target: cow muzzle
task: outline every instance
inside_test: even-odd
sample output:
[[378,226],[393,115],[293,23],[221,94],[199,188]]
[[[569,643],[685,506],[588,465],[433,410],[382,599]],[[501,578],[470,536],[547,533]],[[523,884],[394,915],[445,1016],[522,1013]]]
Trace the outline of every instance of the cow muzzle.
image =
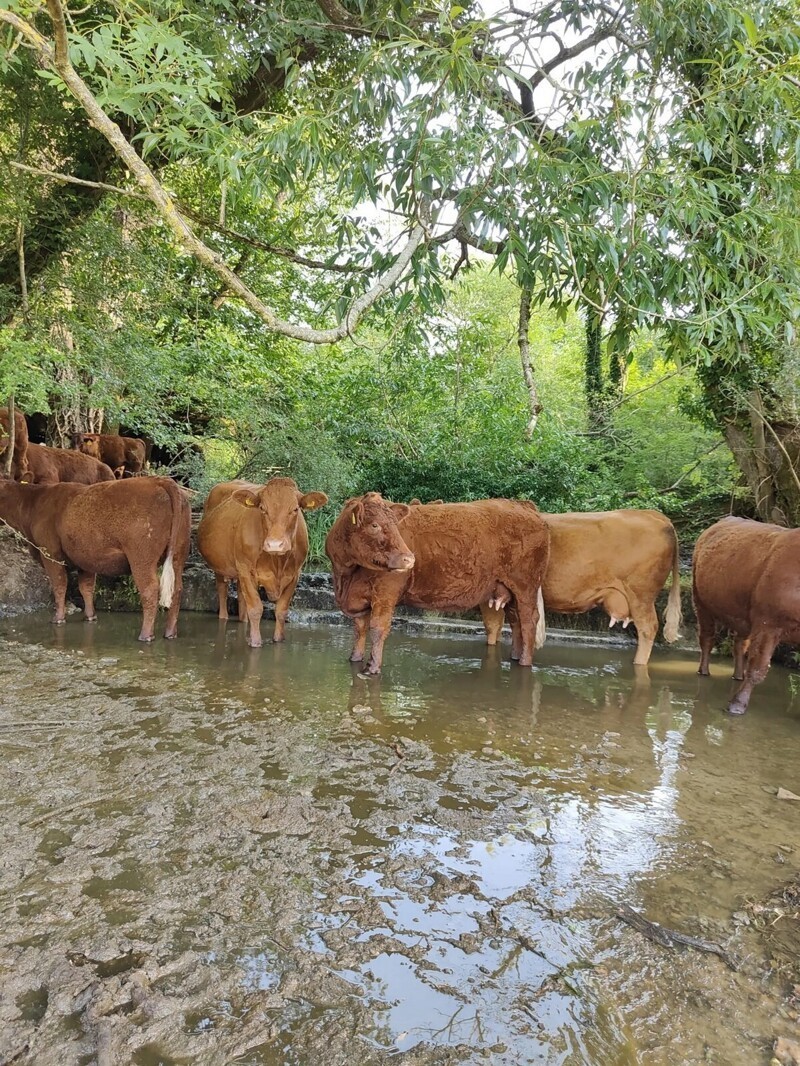
[[279,539],[266,539],[263,543],[263,549],[265,553],[272,554],[285,554],[289,552],[291,546],[289,540],[285,538]]
[[415,557],[413,553],[407,552],[394,552],[389,555],[387,562],[389,570],[404,571],[413,568],[415,561]]

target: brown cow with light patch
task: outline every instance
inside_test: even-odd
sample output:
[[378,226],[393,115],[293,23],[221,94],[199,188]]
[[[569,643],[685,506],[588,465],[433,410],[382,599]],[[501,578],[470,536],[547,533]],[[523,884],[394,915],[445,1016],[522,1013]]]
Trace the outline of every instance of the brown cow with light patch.
[[730,714],[743,714],[747,709],[753,687],[765,679],[773,652],[780,641],[800,645],[800,530],[728,516],[703,532],[696,543],[693,559],[693,595],[701,654],[699,674],[709,675],[709,658],[719,627],[726,627],[734,637],[734,678],[742,681],[727,708]]
[[[143,618],[139,641],[153,641],[157,604],[167,607],[165,638],[175,638],[181,597],[183,568],[189,551],[191,516],[188,498],[170,478],[144,478],[121,482],[112,480],[90,486],[73,483],[42,485],[19,484],[9,479],[0,479],[0,516],[28,540],[32,556],[43,566],[53,590],[56,606],[54,623],[64,624],[66,612],[67,566],[76,566],[87,621],[95,622],[94,589],[96,576],[131,574],[142,601]],[[156,567],[164,563],[160,583]]]
[[227,620],[227,583],[230,578],[238,580],[240,619],[249,621],[248,642],[251,647],[262,646],[260,626],[263,609],[258,587],[264,588],[270,601],[274,602],[276,619],[273,642],[285,641],[285,625],[290,605],[308,549],[308,533],[302,511],[323,507],[329,498],[322,492],[302,493],[291,478],[279,477],[261,485],[236,480],[214,486],[207,499],[197,535],[198,549],[215,574],[219,603],[219,618]]
[[142,472],[146,459],[146,446],[144,441],[115,434],[80,433],[73,436],[73,447],[78,450],[106,464],[118,478],[125,476],[136,476]]
[[[542,590],[546,609],[563,613],[582,613],[600,605],[610,617],[610,627],[621,621],[625,629],[631,621],[636,626],[638,642],[634,665],[648,664],[658,627],[655,600],[671,570],[672,580],[664,622],[664,637],[671,643],[677,639],[681,619],[678,542],[672,523],[657,510],[631,510],[541,515],[550,530],[550,557]],[[503,624],[504,589],[498,588],[489,603],[481,605],[489,645],[496,643]]]
[[[27,454],[29,446],[29,440],[27,424],[24,414],[15,407],[14,414],[14,438],[13,455],[10,473],[12,477],[18,480],[27,472],[28,468]],[[4,470],[10,441],[9,426],[9,415],[7,407],[0,410],[0,470]]]
[[375,492],[350,500],[332,527],[326,542],[326,552],[331,561],[336,599],[340,609],[354,620],[355,638],[351,661],[363,661],[368,631],[371,638],[371,656],[365,673],[380,673],[384,642],[390,629],[395,607],[400,603],[426,609],[465,610],[487,602],[500,582],[510,595],[513,638],[512,655],[523,666],[531,666],[539,612],[537,597],[547,563],[549,534],[540,514],[533,503],[500,499],[451,504],[406,505],[389,503]]
[[32,443],[28,445],[27,456],[28,471],[17,480],[24,480],[37,485],[51,485],[68,482],[89,485],[114,480],[114,474],[107,465],[92,457],[73,450],[54,448]]

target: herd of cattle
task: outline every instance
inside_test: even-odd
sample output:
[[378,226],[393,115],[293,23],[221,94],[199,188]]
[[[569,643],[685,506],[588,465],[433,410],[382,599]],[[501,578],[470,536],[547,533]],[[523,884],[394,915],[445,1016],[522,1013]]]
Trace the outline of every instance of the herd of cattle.
[[[664,619],[664,639],[675,641],[681,620],[678,543],[672,523],[657,510],[624,510],[599,513],[543,514],[530,502],[498,499],[461,503],[393,503],[372,491],[347,501],[325,540],[338,607],[354,621],[355,636],[351,662],[364,662],[368,636],[372,647],[364,672],[374,676],[381,671],[384,644],[398,604],[450,612],[480,607],[489,644],[495,644],[506,619],[512,634],[511,658],[528,667],[544,639],[544,607],[563,613],[581,613],[600,605],[612,624],[635,625],[638,641],[634,664],[647,665],[658,628],[655,600],[671,572],[672,581]],[[140,640],[152,641],[159,602],[167,608],[165,638],[176,637],[184,565],[190,550],[191,512],[188,493],[168,477],[144,476],[144,442],[114,435],[80,434],[70,450],[29,444],[24,416],[16,411],[14,443],[11,449],[8,412],[0,409],[0,469],[10,471],[0,479],[0,519],[23,536],[54,590],[57,625],[66,620],[67,566],[76,568],[87,621],[94,621],[95,577],[131,574],[143,604]],[[720,628],[730,630],[734,640],[734,678],[741,681],[727,709],[736,715],[745,712],[754,685],[763,680],[778,642],[800,643],[800,531],[727,516],[700,535],[693,557],[693,594],[701,653],[699,673],[707,676],[710,652]],[[304,512],[327,504],[324,492],[301,492],[292,478],[278,477],[261,486],[238,480],[214,486],[207,499],[197,532],[198,549],[215,574],[221,619],[227,619],[228,581],[238,581],[239,614],[252,647],[261,646],[262,588],[275,607],[274,641],[284,641],[286,618],[309,546]]]

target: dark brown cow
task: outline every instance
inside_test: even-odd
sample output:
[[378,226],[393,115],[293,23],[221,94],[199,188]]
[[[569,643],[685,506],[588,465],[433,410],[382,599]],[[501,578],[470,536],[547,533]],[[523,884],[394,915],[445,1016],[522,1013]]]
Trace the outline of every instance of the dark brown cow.
[[693,594],[701,653],[699,674],[709,675],[709,658],[719,627],[726,627],[733,634],[735,658],[734,678],[742,681],[728,707],[729,714],[745,713],[754,686],[764,680],[768,671],[771,657],[779,642],[800,644],[800,530],[728,516],[703,532],[696,543],[693,559]]
[[416,505],[392,504],[373,492],[349,501],[331,529],[326,542],[326,551],[332,563],[335,594],[340,609],[354,620],[355,638],[351,661],[360,662],[364,658],[368,630],[372,645],[367,674],[380,673],[384,641],[389,631],[395,607],[400,603],[428,609],[464,610],[489,601],[499,581],[512,597],[513,657],[524,666],[531,666],[539,611],[537,597],[548,558],[548,530],[534,504],[507,500],[487,500],[470,503]]
[[[27,423],[24,414],[15,407],[14,416],[14,443],[11,470],[11,476],[18,480],[27,472],[28,468],[27,454],[29,446]],[[9,433],[9,416],[7,407],[0,410],[0,470],[4,470],[10,438]]]
[[[671,643],[677,639],[681,619],[678,544],[672,523],[657,510],[621,510],[608,512],[541,514],[550,531],[550,558],[542,590],[546,609],[563,613],[582,613],[601,605],[610,617],[610,627],[620,620],[625,628],[632,621],[637,628],[638,643],[634,663],[639,666],[648,664],[658,627],[655,600],[671,570],[672,581],[664,622],[664,637]],[[489,645],[496,643],[503,623],[504,589],[498,588],[491,604],[481,605]]]
[[53,448],[33,443],[28,445],[27,458],[28,472],[19,479],[38,485],[53,485],[67,482],[88,485],[114,480],[114,475],[108,466],[92,457],[73,450]]
[[199,550],[210,567],[214,570],[218,594],[220,619],[227,620],[227,583],[230,578],[238,581],[240,618],[249,620],[248,642],[253,648],[262,646],[260,624],[263,608],[258,589],[262,586],[275,606],[276,621],[273,642],[285,640],[285,625],[290,605],[308,549],[308,532],[302,512],[324,506],[329,498],[322,492],[301,493],[292,478],[273,478],[264,486],[237,480],[219,484],[212,489],[206,501],[197,536]]
[[[87,621],[95,621],[94,590],[96,575],[115,576],[130,572],[142,600],[143,619],[139,640],[152,641],[158,603],[168,608],[165,635],[168,639],[176,636],[184,564],[189,551],[191,516],[187,495],[169,478],[143,478],[120,482],[113,480],[90,486],[73,483],[40,486],[20,484],[8,479],[0,480],[0,516],[28,540],[33,557],[41,563],[50,581],[56,602],[55,624],[64,624],[66,608],[67,566],[77,567],[79,588],[84,600]],[[164,562],[160,583],[156,568]]]
[[134,476],[142,472],[146,459],[146,443],[140,439],[111,434],[81,433],[73,436],[73,447],[84,453],[106,464],[118,478],[125,475]]

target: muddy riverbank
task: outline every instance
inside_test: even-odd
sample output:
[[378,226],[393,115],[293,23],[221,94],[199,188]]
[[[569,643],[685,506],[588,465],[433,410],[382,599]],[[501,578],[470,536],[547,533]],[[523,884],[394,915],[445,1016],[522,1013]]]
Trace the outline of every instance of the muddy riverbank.
[[[628,649],[547,646],[533,671],[517,670],[474,637],[393,633],[384,678],[365,682],[345,662],[350,634],[343,627],[293,626],[287,645],[248,649],[240,625],[187,613],[179,641],[138,646],[134,615],[106,615],[93,627],[74,617],[57,630],[38,614],[0,622],[3,853],[0,1060],[27,1063],[239,1063],[296,1064],[461,1063],[768,1063],[774,1038],[800,1039],[797,919],[783,916],[781,940],[759,906],[796,879],[800,849],[800,803],[777,799],[778,786],[800,794],[800,711],[786,672],[774,666],[746,717],[734,721],[722,713],[731,685],[721,663],[710,680],[696,678],[694,657],[659,649],[648,673],[632,669]],[[616,919],[623,901],[667,926],[719,944],[736,959],[736,971],[715,955],[658,946]]]

